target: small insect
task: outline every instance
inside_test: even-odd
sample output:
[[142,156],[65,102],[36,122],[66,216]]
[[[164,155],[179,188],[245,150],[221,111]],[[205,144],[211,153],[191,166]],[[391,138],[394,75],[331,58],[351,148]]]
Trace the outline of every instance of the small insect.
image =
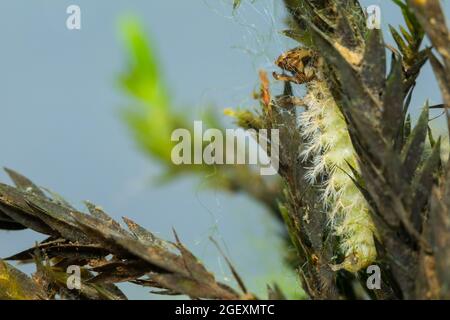
[[311,260],[314,265],[317,265],[319,261],[319,257],[315,254],[312,254],[311,256]]
[[298,84],[303,84],[311,81],[315,78],[314,69],[314,63],[316,59],[313,51],[304,48],[298,47],[288,51],[280,56],[276,61],[276,65],[282,69],[291,73],[291,75],[281,74],[274,72],[273,75],[276,80],[291,82]]

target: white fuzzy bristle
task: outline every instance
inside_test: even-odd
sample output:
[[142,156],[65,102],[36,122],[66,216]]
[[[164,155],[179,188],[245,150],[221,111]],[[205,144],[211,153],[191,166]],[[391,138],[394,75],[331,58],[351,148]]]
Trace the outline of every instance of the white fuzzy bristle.
[[328,213],[330,224],[333,228],[335,233],[341,237],[341,249],[345,256],[344,262],[335,268],[336,270],[342,268],[352,272],[356,272],[366,267],[376,259],[376,252],[374,240],[375,228],[371,219],[366,201],[348,174],[349,170],[347,163],[358,169],[357,161],[345,121],[329,90],[327,83],[321,80],[319,75],[307,85],[307,93],[303,100],[307,108],[299,117],[300,132],[307,143],[301,154],[301,159],[310,161],[311,165],[307,170],[305,178],[309,183],[314,184],[321,178],[325,178],[322,188],[322,197],[324,204],[324,208]]

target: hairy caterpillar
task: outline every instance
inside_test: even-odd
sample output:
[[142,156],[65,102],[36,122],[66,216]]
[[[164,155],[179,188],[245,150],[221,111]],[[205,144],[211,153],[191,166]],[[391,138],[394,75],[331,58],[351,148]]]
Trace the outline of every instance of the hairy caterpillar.
[[[357,159],[351,141],[344,118],[333,97],[321,70],[322,66],[321,59],[308,50],[297,48],[281,56],[277,62],[280,67],[291,72],[293,77],[274,75],[279,79],[301,83],[306,83],[306,94],[303,99],[306,109],[299,115],[299,125],[302,136],[306,142],[306,147],[301,154],[304,161],[311,161],[312,165],[308,168],[306,178],[311,184],[315,184],[319,177],[326,179],[321,185],[324,208],[327,212],[334,232],[341,238],[340,248],[345,257],[341,264],[331,266],[335,270],[344,269],[352,272],[356,272],[370,265],[376,258],[376,252],[374,240],[375,227],[371,219],[366,201],[349,175],[349,164],[354,168],[358,168]],[[297,57],[302,61],[291,61]]]

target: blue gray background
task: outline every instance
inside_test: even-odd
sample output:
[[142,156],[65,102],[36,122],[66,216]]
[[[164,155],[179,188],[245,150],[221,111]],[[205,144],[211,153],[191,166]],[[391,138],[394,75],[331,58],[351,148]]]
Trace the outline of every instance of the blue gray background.
[[[120,117],[120,110],[130,102],[117,85],[117,75],[126,67],[126,55],[119,36],[118,23],[120,16],[134,14],[140,18],[157,49],[164,74],[178,108],[195,115],[208,105],[214,105],[219,110],[227,107],[252,106],[251,91],[257,87],[257,72],[260,68],[273,69],[272,60],[294,44],[279,34],[285,14],[280,1],[269,0],[245,1],[236,16],[231,13],[231,0],[71,0],[0,0],[0,38],[2,42],[0,54],[0,165],[12,168],[30,177],[36,182],[58,192],[81,208],[81,200],[89,200],[103,206],[106,211],[118,219],[122,216],[130,217],[165,238],[171,238],[171,227],[176,228],[183,241],[224,281],[232,281],[222,259],[207,237],[213,236],[221,242],[253,292],[264,292],[266,282],[278,281],[286,287],[294,287],[298,279],[281,264],[282,246],[278,235],[281,231],[262,206],[241,195],[231,195],[204,188],[207,177],[187,178],[160,187],[154,182],[162,169],[139,152]],[[31,246],[40,236],[30,231],[0,233],[0,258]],[[428,66],[421,78],[413,101],[414,117],[427,98],[434,104],[442,101]],[[399,10],[387,0],[362,1],[364,5],[377,4],[382,8],[384,30],[389,22],[396,26],[401,20]],[[80,5],[82,12],[82,31],[66,30],[66,8],[72,4]],[[122,285],[130,298],[150,298],[143,289],[129,285]],[[446,11],[450,14],[450,4],[445,0]],[[0,177],[3,182],[8,180],[2,172]]]

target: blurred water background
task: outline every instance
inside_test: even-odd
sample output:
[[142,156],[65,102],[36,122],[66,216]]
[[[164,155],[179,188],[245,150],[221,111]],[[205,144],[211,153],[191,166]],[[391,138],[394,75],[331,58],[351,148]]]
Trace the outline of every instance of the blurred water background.
[[[283,247],[279,236],[281,229],[262,206],[241,195],[232,195],[213,190],[205,190],[205,182],[212,177],[187,177],[165,185],[158,185],[155,178],[161,173],[161,168],[139,152],[120,116],[120,110],[130,102],[117,85],[117,77],[126,66],[126,55],[118,31],[118,20],[124,15],[134,14],[140,19],[158,51],[161,67],[177,107],[189,114],[198,114],[207,106],[213,105],[218,110],[228,107],[255,105],[250,93],[258,86],[257,71],[262,68],[273,70],[272,61],[285,50],[293,47],[293,43],[282,36],[284,12],[281,1],[268,0],[244,1],[239,11],[232,15],[231,0],[70,0],[1,0],[0,5],[0,37],[2,44],[0,55],[0,165],[12,168],[26,175],[39,184],[56,191],[81,208],[81,200],[89,200],[100,205],[115,218],[130,217],[162,237],[172,239],[171,227],[175,228],[182,239],[222,281],[232,281],[221,257],[207,237],[212,236],[219,240],[252,291],[263,294],[266,284],[276,281],[295,294],[298,280],[282,263]],[[0,258],[30,247],[42,237],[30,231],[0,232]],[[412,105],[414,119],[427,98],[433,105],[442,102],[431,71],[429,65],[421,76]],[[383,30],[389,22],[395,26],[402,21],[399,10],[388,0],[362,0],[365,6],[376,4],[382,8]],[[66,8],[72,4],[80,5],[82,12],[82,31],[66,30]],[[147,294],[148,290],[127,284],[121,286],[130,298],[156,298]],[[450,16],[450,3],[444,0],[446,12]],[[435,127],[443,127],[441,120],[436,120]],[[0,176],[3,183],[8,180],[3,172]],[[23,270],[32,271],[33,266],[24,266]],[[385,33],[391,44],[393,39]]]

